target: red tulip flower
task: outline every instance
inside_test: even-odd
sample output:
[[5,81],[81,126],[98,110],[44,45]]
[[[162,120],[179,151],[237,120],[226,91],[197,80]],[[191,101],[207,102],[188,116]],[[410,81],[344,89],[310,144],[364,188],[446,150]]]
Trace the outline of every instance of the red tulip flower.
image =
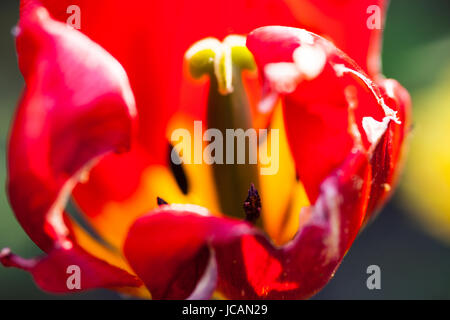
[[[27,270],[43,290],[59,293],[74,291],[67,281],[73,266],[79,269],[81,282],[77,289],[110,288],[123,293],[158,299],[204,299],[216,296],[234,299],[295,299],[312,297],[330,280],[360,230],[389,197],[396,183],[409,125],[410,109],[409,94],[395,80],[385,79],[380,72],[379,61],[381,29],[368,26],[370,5],[384,14],[386,3],[382,0],[319,1],[313,0],[204,1],[22,0],[16,35],[19,66],[26,83],[11,130],[8,157],[8,197],[16,217],[31,239],[46,253],[42,258],[24,259],[5,249],[0,254],[2,264]],[[170,156],[176,148],[169,138],[174,128],[184,128],[192,133],[194,121],[201,121],[203,128],[280,129],[279,139],[272,140],[271,132],[260,144],[278,143],[280,168],[272,175],[257,174],[265,164],[261,157],[256,165],[174,164]],[[88,232],[68,213],[67,204],[71,198],[94,232]],[[81,8],[80,31],[66,26],[70,4]]]

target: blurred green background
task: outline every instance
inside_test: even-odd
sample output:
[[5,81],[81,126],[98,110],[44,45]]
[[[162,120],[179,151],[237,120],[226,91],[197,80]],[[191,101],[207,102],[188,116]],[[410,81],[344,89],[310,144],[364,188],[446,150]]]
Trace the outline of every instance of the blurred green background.
[[[376,220],[359,236],[334,277],[323,291],[318,294],[314,299],[450,299],[450,246],[430,236],[408,210],[408,198],[400,197],[398,192]],[[450,65],[450,0],[392,0],[388,14],[385,31],[383,57],[383,69],[386,76],[397,79],[410,91],[413,99],[424,91],[434,86],[443,68]],[[18,18],[18,1],[8,0],[0,3],[0,185],[4,186],[6,177],[6,147],[9,127],[18,98],[21,92],[23,81],[17,67],[13,38],[11,31]],[[66,299],[89,298],[118,298],[117,294],[104,290],[99,290],[86,293],[63,296],[55,296],[44,293],[37,289],[30,276],[19,270],[0,267],[0,299],[40,299],[61,298]],[[28,238],[15,219],[6,199],[5,191],[0,191],[0,247],[10,247],[13,251],[30,258],[41,253]],[[366,268],[373,263],[381,267],[382,290],[368,290],[366,286]]]

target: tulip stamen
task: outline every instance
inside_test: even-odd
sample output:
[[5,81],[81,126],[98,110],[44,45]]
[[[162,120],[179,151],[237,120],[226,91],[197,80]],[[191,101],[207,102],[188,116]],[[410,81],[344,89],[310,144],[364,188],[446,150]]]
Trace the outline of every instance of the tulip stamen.
[[166,205],[169,203],[167,202],[163,199],[159,197],[157,197],[157,202],[158,206]]
[[[243,70],[256,71],[256,65],[253,55],[246,46],[246,37],[239,35],[229,35],[223,41],[213,38],[208,38],[198,41],[189,48],[185,55],[185,62],[192,77],[197,79],[208,75],[210,82],[206,123],[206,128],[220,132],[226,139],[223,150],[226,150],[226,164],[224,161],[211,164],[213,175],[217,188],[218,200],[221,210],[231,216],[242,219],[242,195],[248,191],[248,186],[252,181],[257,187],[259,182],[258,171],[258,165],[251,160],[253,155],[250,150],[239,151],[239,136],[230,134],[230,130],[243,133],[244,145],[248,139],[251,146],[249,131],[253,126],[250,102],[243,80]],[[244,209],[249,212],[245,220],[256,222],[260,209],[250,207],[255,202],[250,201],[248,208]],[[244,160],[235,165],[235,157],[240,154]]]
[[252,183],[250,188],[248,192],[248,195],[243,205],[244,210],[246,215],[245,220],[251,223],[255,223],[258,218],[260,217],[261,209],[261,200],[258,192],[253,183]]

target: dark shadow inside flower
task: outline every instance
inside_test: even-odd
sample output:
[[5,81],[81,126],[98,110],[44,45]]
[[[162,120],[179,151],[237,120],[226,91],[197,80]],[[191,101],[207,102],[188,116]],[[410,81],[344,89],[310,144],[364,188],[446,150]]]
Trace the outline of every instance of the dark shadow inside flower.
[[181,161],[176,153],[175,152],[175,156],[179,158],[175,162],[171,160],[172,155],[173,151],[173,147],[170,143],[169,146],[168,151],[169,149],[168,158],[168,163],[170,163],[170,168],[172,173],[175,178],[178,185],[178,186],[184,195],[188,194],[189,190],[189,185],[186,174],[183,167],[183,164],[175,164]]

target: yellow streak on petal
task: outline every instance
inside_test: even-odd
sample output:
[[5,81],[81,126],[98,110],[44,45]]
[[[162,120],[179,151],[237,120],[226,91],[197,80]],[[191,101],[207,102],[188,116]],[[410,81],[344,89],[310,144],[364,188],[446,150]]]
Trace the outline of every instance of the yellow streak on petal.
[[[284,126],[284,122],[281,105],[280,104],[275,108],[271,129],[279,129],[280,134],[279,145],[279,154],[280,164],[278,173],[274,175],[260,175],[260,191],[262,203],[262,217],[265,229],[274,242],[278,245],[283,244],[291,240],[299,228],[299,223],[304,220],[300,218],[300,212],[302,207],[310,205],[302,184],[296,180],[296,173],[293,159],[291,155]],[[265,148],[268,142],[268,150],[271,150],[271,139],[269,130],[268,138],[260,147]],[[260,162],[267,163],[267,159],[260,159]]]
[[291,204],[286,215],[287,219],[283,229],[281,229],[276,239],[276,243],[280,245],[288,242],[293,239],[296,234],[302,226],[304,226],[309,219],[310,214],[310,210],[301,210],[309,206],[309,201],[303,186],[301,182],[297,182],[292,191]]

